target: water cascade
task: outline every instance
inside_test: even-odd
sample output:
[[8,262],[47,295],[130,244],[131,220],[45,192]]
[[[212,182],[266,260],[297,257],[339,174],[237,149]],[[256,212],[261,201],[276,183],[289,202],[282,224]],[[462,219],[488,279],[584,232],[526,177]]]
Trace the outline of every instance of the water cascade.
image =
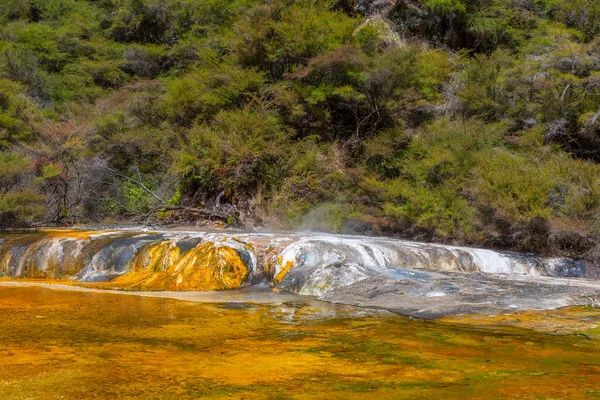
[[480,249],[420,243],[392,239],[318,234],[274,234],[215,232],[82,231],[70,230],[47,230],[35,232],[0,234],[0,277],[63,280],[131,290],[214,290],[233,289],[259,282],[266,282],[278,289],[304,294],[320,296],[334,289],[372,278],[404,279],[421,276],[422,271],[437,271],[463,274],[474,273],[531,276],[586,277],[585,263],[562,258],[553,259]]

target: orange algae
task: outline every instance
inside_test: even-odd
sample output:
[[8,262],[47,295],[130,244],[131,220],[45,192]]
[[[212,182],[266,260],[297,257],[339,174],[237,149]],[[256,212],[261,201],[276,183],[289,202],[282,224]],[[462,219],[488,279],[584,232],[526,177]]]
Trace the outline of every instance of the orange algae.
[[247,280],[249,272],[248,267],[235,249],[227,246],[217,246],[212,243],[205,243],[195,247],[180,255],[179,248],[172,242],[158,242],[146,246],[134,257],[132,271],[102,286],[142,290],[220,290],[238,288]]
[[107,234],[116,234],[123,233],[126,231],[108,230],[85,230],[69,229],[67,228],[63,229],[56,228],[52,229],[42,229],[38,231],[48,236],[64,238],[81,239],[89,240],[92,235]]
[[442,319],[442,321],[467,325],[480,326],[511,326],[558,334],[577,334],[600,339],[600,309],[596,309],[591,307],[574,306],[550,311],[544,310],[540,310],[524,311],[499,315],[480,315],[474,314],[449,316]]
[[0,295],[0,399],[159,398],[247,398],[251,399],[276,398],[373,398],[579,398],[600,396],[600,342],[579,336],[558,336],[512,327],[474,327],[457,324],[414,320],[385,313],[311,302],[266,306],[247,304],[237,307],[98,293],[68,292],[37,288],[1,288]]

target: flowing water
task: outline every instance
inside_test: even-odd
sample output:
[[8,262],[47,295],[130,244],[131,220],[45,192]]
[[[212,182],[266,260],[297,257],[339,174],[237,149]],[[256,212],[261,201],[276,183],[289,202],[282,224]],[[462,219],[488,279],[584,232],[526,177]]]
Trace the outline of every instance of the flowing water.
[[[244,303],[211,304],[106,293],[65,291],[31,287],[0,287],[0,399],[148,399],[243,398],[251,399],[314,398],[328,399],[441,398],[600,398],[600,331],[595,327],[578,334],[556,335],[519,328],[494,326],[480,327],[455,323],[417,320],[388,313],[306,300],[273,305]],[[589,317],[600,323],[599,312],[582,310]]]

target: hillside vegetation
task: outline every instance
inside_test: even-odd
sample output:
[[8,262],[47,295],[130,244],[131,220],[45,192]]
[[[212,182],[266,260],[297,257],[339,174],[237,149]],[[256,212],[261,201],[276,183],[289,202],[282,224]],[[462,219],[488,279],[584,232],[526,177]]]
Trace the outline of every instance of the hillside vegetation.
[[207,218],[237,225],[389,235],[579,257],[600,265],[600,2],[593,0],[400,0],[396,1],[242,0],[2,0],[0,6],[0,224],[6,228],[35,224],[117,223],[178,223]]

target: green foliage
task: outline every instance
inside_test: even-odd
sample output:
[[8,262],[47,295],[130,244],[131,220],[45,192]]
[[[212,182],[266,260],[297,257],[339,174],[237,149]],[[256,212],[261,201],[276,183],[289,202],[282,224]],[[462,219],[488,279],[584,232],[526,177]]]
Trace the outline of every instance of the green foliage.
[[357,25],[357,21],[342,14],[331,11],[329,2],[304,0],[291,2],[283,0],[277,0],[269,4],[255,6],[246,17],[235,26],[237,36],[234,44],[237,55],[241,64],[245,66],[256,67],[266,72],[274,79],[280,78],[284,73],[292,71],[298,66],[309,58],[334,49],[346,43],[350,42],[352,33]]
[[24,157],[16,153],[2,152],[0,155],[0,192],[4,193],[8,192],[19,185],[24,174],[26,174],[31,168],[31,161]]
[[146,78],[156,78],[159,74],[168,70],[168,64],[167,49],[161,46],[151,45],[143,46],[135,45],[126,49],[123,56],[125,63],[120,66],[126,72],[132,75],[135,75]]
[[495,149],[487,153],[483,153],[475,171],[471,193],[477,200],[493,208],[497,214],[513,222],[532,217],[544,217],[565,224],[569,222],[594,220],[600,204],[598,185],[600,181],[600,168],[596,165],[590,165],[580,161],[569,159],[561,152],[550,152],[542,156],[528,152],[523,154],[512,154],[504,149]]
[[109,3],[106,7],[110,12],[109,16],[102,24],[108,26],[108,33],[112,39],[122,42],[152,43],[156,44],[172,42],[182,37],[186,32],[190,30],[199,34],[205,34],[231,25],[238,14],[250,4],[251,0],[241,0],[231,1],[221,0],[187,1],[170,0],[166,1],[146,0],[123,0]]
[[476,210],[464,195],[469,186],[471,173],[477,164],[478,154],[485,149],[491,148],[498,144],[501,136],[502,126],[487,126],[478,120],[467,123],[455,123],[445,120],[440,120],[423,131],[409,146],[403,153],[401,168],[398,178],[393,179],[385,186],[383,211],[388,214],[421,228],[435,230],[438,235],[453,235],[470,233],[476,216]]
[[299,228],[303,230],[307,230],[334,233],[344,233],[344,221],[350,214],[348,204],[332,203],[323,203],[311,209],[307,214],[303,216]]
[[130,79],[123,69],[121,69],[119,63],[114,61],[87,61],[81,64],[82,66],[93,81],[99,88],[110,89],[116,89],[121,87]]
[[30,1],[10,0],[5,0],[0,6],[0,20],[8,21],[20,19],[28,19],[34,22],[41,20],[58,20],[73,11],[77,7],[76,0],[34,0]]
[[53,164],[49,164],[41,167],[41,175],[38,179],[49,179],[54,178],[62,174],[62,170],[55,165]]
[[362,27],[355,33],[354,37],[356,41],[360,46],[366,54],[371,55],[375,54],[383,48],[385,43],[384,42],[382,35],[378,26],[374,24],[369,24]]
[[398,205],[394,202],[387,202],[383,204],[383,212],[391,218],[397,218],[400,222],[410,225],[414,224],[419,228],[434,231],[435,235],[442,236],[463,236],[471,232],[475,217],[475,209],[463,198],[454,190],[444,188],[428,189],[400,183],[393,189],[397,190],[397,194],[402,200],[402,204]]
[[20,83],[27,87],[29,93],[32,97],[36,97],[40,99],[45,99],[48,95],[48,88],[46,75],[40,70],[37,56],[32,52],[19,47],[15,48],[8,48],[4,50],[4,60],[3,64],[4,68],[4,77]]
[[506,46],[512,48],[517,48],[525,39],[528,31],[535,29],[538,20],[535,14],[535,9],[531,9],[515,7],[506,7],[506,1],[501,0],[497,0],[492,2],[489,6],[485,7],[474,13],[469,22],[468,30],[474,37],[477,46],[484,50],[495,49],[501,46]]
[[4,149],[9,147],[11,143],[18,140],[23,141],[28,141],[31,133],[27,123],[29,119],[27,115],[30,106],[23,96],[23,88],[20,84],[8,80],[0,79],[0,149]]
[[208,120],[212,118],[218,110],[239,105],[251,98],[264,82],[261,74],[257,72],[223,64],[210,69],[201,69],[193,70],[181,77],[173,80],[167,85],[167,94],[162,104],[165,114],[175,122],[182,125],[189,125],[197,118]]
[[0,227],[4,228],[8,227],[23,226],[29,224],[43,216],[44,212],[43,202],[42,204],[43,197],[37,193],[28,191],[21,191],[17,192],[12,192],[4,194],[0,194]]
[[416,45],[393,49],[377,57],[374,61],[374,75],[383,74],[387,81],[382,83],[382,93],[392,98],[418,96],[430,100],[436,99],[440,93],[441,85],[448,79],[448,75],[451,71],[451,62],[448,54],[437,50],[429,50]]
[[172,205],[180,205],[183,197],[181,190],[177,190],[173,196],[171,198],[167,200],[167,204]]
[[507,94],[504,87],[507,78],[507,71],[513,62],[510,56],[502,50],[498,50],[488,56],[484,55],[477,55],[465,59],[465,67],[461,74],[466,84],[463,90],[459,91],[459,97],[464,103],[468,111],[474,116],[492,119],[501,119],[504,114],[502,107],[509,102],[502,97]]
[[[126,200],[126,207],[130,210],[142,213],[146,213],[150,211],[152,203],[152,197],[150,193],[135,182],[130,180],[126,180],[123,185],[123,194]],[[147,187],[152,188],[152,183],[148,179],[144,179],[144,183]]]
[[547,7],[556,19],[580,30],[584,32],[588,40],[591,39],[600,32],[600,4],[593,0],[552,0],[548,2]]
[[461,0],[424,0],[423,2],[425,6],[442,11],[442,12],[450,14],[451,13],[456,13],[461,14],[467,12],[467,7],[465,3]]
[[30,190],[25,189],[29,176],[32,171],[30,160],[17,153],[2,152],[0,155],[0,227],[4,228],[10,226],[21,225],[40,217],[44,211],[42,204],[43,197]]
[[551,213],[550,205],[548,201],[551,192],[559,183],[551,168],[547,168],[545,164],[527,163],[523,155],[513,154],[501,149],[495,149],[481,154],[481,159],[475,172],[475,181],[474,189],[478,200],[490,205],[503,214],[512,219],[534,217],[548,217]]
[[221,111],[214,119],[210,125],[200,125],[193,130],[188,138],[190,144],[184,145],[174,156],[173,172],[180,175],[211,192],[225,191],[230,194],[261,185],[268,187],[278,185],[278,182],[286,172],[286,168],[280,161],[283,156],[286,137],[285,128],[281,126],[279,120],[263,111],[244,109],[237,111]]
[[[52,221],[100,221],[145,216],[163,199],[166,204],[221,209],[234,220],[249,218],[260,224],[290,229],[300,228],[338,232],[394,234],[472,244],[496,244],[511,248],[581,255],[599,241],[600,205],[600,123],[599,2],[587,0],[438,0],[398,1],[387,15],[362,15],[351,1],[230,0],[6,0],[0,3],[0,226]],[[543,226],[548,240],[536,242],[526,236],[537,227]],[[161,218],[176,218],[174,211],[160,214]]]

